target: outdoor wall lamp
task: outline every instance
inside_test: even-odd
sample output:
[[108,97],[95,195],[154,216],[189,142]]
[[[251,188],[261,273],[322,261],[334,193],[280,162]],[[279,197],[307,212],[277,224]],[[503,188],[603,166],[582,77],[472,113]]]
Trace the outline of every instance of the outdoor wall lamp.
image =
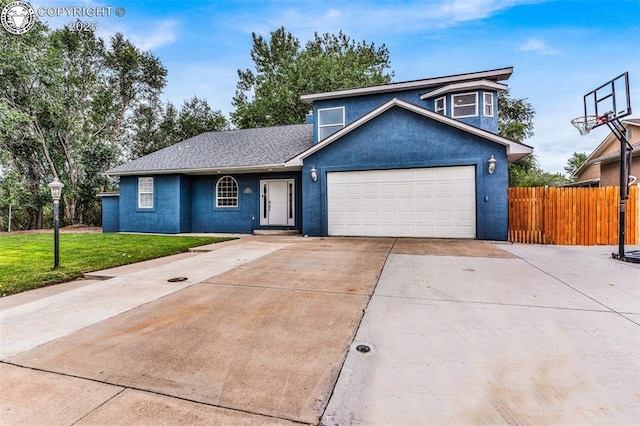
[[52,182],[48,184],[49,189],[50,187],[52,198],[53,198],[54,208],[53,212],[54,216],[54,269],[59,267],[59,201],[61,197],[61,192],[64,184],[60,182],[57,178],[54,178]]
[[317,171],[314,165],[310,171],[311,178],[313,182],[316,182],[318,178]]
[[488,161],[488,170],[489,174],[493,174],[494,173],[497,161],[492,154],[491,157]]

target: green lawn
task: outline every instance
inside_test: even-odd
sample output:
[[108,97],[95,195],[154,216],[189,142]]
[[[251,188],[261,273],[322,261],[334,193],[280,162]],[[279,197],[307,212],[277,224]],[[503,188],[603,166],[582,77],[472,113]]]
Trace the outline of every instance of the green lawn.
[[60,233],[60,267],[53,270],[53,233],[39,234],[17,234],[0,236],[0,295],[4,296],[48,285],[67,281],[78,278],[84,273],[133,263],[154,258],[185,252],[191,247],[229,240],[230,238],[178,236],[168,236],[104,233]]

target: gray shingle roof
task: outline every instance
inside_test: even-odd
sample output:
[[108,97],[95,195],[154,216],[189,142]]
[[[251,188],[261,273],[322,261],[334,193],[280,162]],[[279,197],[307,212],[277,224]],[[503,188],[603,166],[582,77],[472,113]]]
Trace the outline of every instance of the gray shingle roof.
[[282,164],[287,160],[313,146],[313,124],[294,125],[204,133],[109,170],[105,173],[112,175],[127,174],[139,172],[145,173],[182,170],[193,170],[252,167]]

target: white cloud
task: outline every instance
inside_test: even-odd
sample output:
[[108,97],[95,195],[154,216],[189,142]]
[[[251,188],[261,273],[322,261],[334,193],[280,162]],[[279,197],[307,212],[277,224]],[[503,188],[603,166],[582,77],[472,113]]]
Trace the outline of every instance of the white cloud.
[[519,46],[517,50],[521,51],[537,53],[543,55],[556,55],[560,53],[560,51],[549,46],[544,39],[534,37],[527,40],[526,42]]
[[[370,34],[374,32],[388,34],[427,31],[451,27],[463,22],[483,19],[500,12],[521,5],[540,3],[548,0],[410,0],[402,2],[375,3],[365,0],[355,1],[338,9],[332,8],[327,9],[325,3],[318,2],[314,5],[305,2],[305,7],[273,8],[258,19],[250,12],[235,17],[235,27],[245,32],[256,32],[264,35],[275,28],[282,26],[300,38],[314,31],[323,32],[337,32],[340,28],[349,34],[360,33]],[[314,15],[314,20],[308,17]]]
[[172,20],[162,20],[154,23],[152,29],[143,33],[127,31],[123,34],[128,38],[140,49],[144,51],[150,50],[173,43],[176,39],[176,35],[178,23]]

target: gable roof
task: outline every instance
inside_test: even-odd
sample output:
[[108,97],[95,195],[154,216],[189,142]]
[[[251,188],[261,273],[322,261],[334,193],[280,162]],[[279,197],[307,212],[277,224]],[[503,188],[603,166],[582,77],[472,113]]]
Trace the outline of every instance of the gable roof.
[[[572,174],[572,177],[580,176],[591,165],[600,163],[604,161],[619,158],[620,154],[620,150],[608,155],[602,155],[612,143],[620,143],[613,132],[610,132],[604,139],[587,158],[583,164]],[[640,119],[627,119],[621,121],[625,128],[632,126],[640,127]],[[634,144],[633,152],[635,153],[640,147]]]
[[533,152],[533,148],[527,145],[505,138],[493,133],[434,112],[400,99],[394,98],[365,115],[296,156],[286,162],[286,166],[301,166],[305,158],[320,150],[388,110],[394,107],[399,107],[469,133],[506,146],[509,161],[513,161],[525,157]]
[[321,100],[367,95],[424,88],[425,89],[450,84],[476,80],[502,81],[509,79],[513,71],[513,67],[469,73],[460,74],[417,80],[402,82],[359,88],[348,89],[314,94],[309,94],[301,96],[302,100],[308,103]]
[[248,169],[255,171],[283,168],[286,160],[312,146],[313,142],[313,124],[308,124],[294,125],[204,133],[109,170],[105,174],[115,176],[149,174],[167,174],[172,173],[193,174],[229,171],[244,171]]

